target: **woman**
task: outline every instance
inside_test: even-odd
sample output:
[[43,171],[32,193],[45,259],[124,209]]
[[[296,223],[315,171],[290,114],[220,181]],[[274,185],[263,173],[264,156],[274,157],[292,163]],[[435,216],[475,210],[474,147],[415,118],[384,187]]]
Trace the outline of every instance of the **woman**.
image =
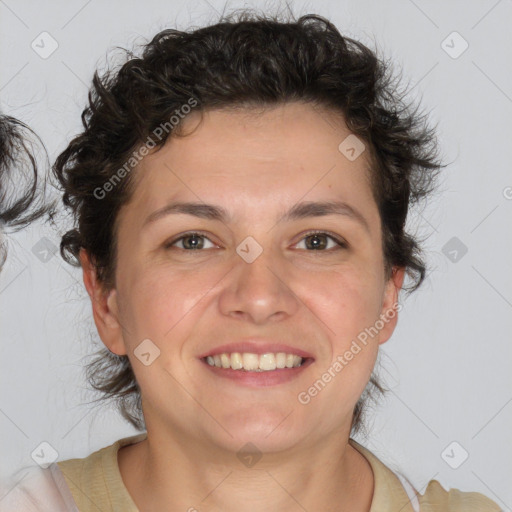
[[56,160],[55,171],[64,191],[64,202],[76,219],[76,228],[64,235],[60,249],[70,261],[80,261],[97,329],[106,348],[89,368],[90,382],[108,398],[116,398],[123,416],[144,433],[120,440],[83,459],[63,460],[52,466],[55,475],[62,475],[78,510],[126,511],[173,510],[336,510],[367,511],[462,510],[497,511],[500,507],[481,494],[446,490],[434,479],[421,494],[351,437],[361,426],[366,399],[382,389],[372,374],[380,345],[390,338],[395,327],[405,278],[410,279],[409,292],[421,285],[425,271],[417,241],[404,230],[409,206],[429,193],[440,167],[434,135],[422,118],[399,97],[386,66],[365,46],[342,36],[327,20],[310,14],[290,23],[248,14],[194,31],[166,30],[156,35],[139,59],[133,57],[117,72],[94,80],[89,106],[83,114],[84,130]]

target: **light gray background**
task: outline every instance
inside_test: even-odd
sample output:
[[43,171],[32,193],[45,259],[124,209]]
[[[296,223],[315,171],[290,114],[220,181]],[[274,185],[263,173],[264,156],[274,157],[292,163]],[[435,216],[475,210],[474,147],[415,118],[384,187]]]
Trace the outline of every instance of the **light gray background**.
[[[451,1],[398,0],[382,2],[338,1],[292,2],[295,14],[315,12],[330,18],[344,34],[360,39],[393,59],[412,88],[412,97],[420,98],[438,125],[443,154],[451,164],[444,172],[440,196],[411,218],[411,228],[428,237],[425,248],[433,271],[420,290],[405,300],[396,333],[382,349],[382,374],[391,391],[370,419],[371,436],[360,441],[392,468],[402,471],[422,493],[427,482],[434,477],[446,488],[480,491],[498,502],[506,510],[512,509],[512,336],[512,198],[512,150],[510,121],[512,114],[512,4],[511,0]],[[92,342],[97,338],[80,272],[64,263],[58,254],[43,263],[31,249],[44,237],[58,247],[59,234],[47,226],[38,225],[9,239],[9,262],[0,277],[1,389],[0,413],[2,477],[23,466],[35,463],[30,454],[44,440],[57,449],[59,458],[82,457],[122,437],[137,433],[110,408],[93,408],[85,403],[93,398],[82,375],[83,358],[97,348]],[[52,156],[56,156],[80,128],[80,117],[94,68],[103,67],[108,50],[117,45],[130,47],[170,25],[183,29],[216,20],[224,4],[217,0],[183,2],[163,0],[129,1],[54,1],[0,0],[0,87],[1,109],[26,121],[41,135]],[[450,467],[440,454],[455,440],[470,456],[457,470]],[[52,35],[59,48],[43,60],[30,46],[44,30]],[[470,45],[462,55],[452,59],[441,45],[454,30]],[[454,263],[442,248],[454,236],[469,250]],[[457,53],[464,41],[452,35],[444,44]],[[228,10],[246,5],[265,7],[263,3],[228,2]],[[456,462],[462,450],[458,448],[449,453]]]

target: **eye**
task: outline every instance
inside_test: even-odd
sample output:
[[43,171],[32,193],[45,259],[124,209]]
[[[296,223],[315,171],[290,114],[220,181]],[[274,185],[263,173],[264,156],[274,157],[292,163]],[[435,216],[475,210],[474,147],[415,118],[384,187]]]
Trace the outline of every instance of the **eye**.
[[214,247],[214,245],[206,236],[196,232],[190,232],[186,233],[178,238],[165,244],[166,249],[176,246],[180,249],[190,251],[195,250],[205,249],[205,240],[207,240],[213,247],[207,247],[206,248],[210,248]]
[[[327,233],[318,231],[314,231],[306,234],[299,243],[305,242],[306,250],[308,249],[316,251],[318,250],[323,251],[332,249],[336,250],[344,248],[348,248],[346,242],[340,238],[334,235]],[[331,246],[329,246],[329,240],[331,240]],[[335,245],[332,245],[333,241]]]
[[[345,241],[335,235],[319,231],[313,231],[306,234],[296,246],[305,241],[305,249],[310,251],[331,252],[331,251],[348,247]],[[173,247],[190,252],[191,251],[197,251],[203,249],[210,249],[216,246],[207,236],[197,232],[188,232],[165,244],[166,249]],[[205,246],[205,242],[211,244],[210,247]]]

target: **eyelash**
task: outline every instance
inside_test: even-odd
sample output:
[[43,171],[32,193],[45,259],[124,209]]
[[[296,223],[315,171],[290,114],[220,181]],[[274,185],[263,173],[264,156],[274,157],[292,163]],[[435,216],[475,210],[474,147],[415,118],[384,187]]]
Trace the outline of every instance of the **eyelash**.
[[[317,230],[313,230],[304,234],[297,244],[309,237],[316,235],[325,235],[336,243],[339,247],[319,250],[306,250],[306,252],[330,252],[348,248],[348,244],[341,238],[329,232]],[[205,238],[214,243],[203,233],[194,231],[190,231],[181,235],[165,244],[163,248],[170,249],[178,242],[186,238],[194,236]],[[191,249],[177,248],[183,251],[190,252],[202,252],[208,249]]]

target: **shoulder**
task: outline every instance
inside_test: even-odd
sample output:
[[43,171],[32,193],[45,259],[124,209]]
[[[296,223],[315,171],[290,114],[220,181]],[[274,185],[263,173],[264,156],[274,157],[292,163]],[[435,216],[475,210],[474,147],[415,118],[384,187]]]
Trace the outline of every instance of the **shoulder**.
[[44,469],[38,466],[31,466],[20,469],[0,485],[0,512],[78,512],[78,509],[61,472],[56,464],[52,464]]
[[112,444],[99,449],[87,456],[82,458],[74,458],[56,462],[71,487],[74,485],[79,485],[99,479],[103,481],[103,474],[105,471],[110,472],[117,470],[117,453],[122,446],[132,444],[146,438],[147,434],[143,433],[123,438],[118,440]]
[[374,493],[371,512],[379,510],[400,510],[404,512],[414,512],[418,511],[425,512],[502,512],[502,510],[495,502],[478,492],[464,492],[457,489],[445,490],[437,480],[430,480],[424,493],[420,494],[403,474],[397,471],[393,471],[387,466],[372,452],[351,438],[348,442],[368,459],[374,474]]
[[123,446],[135,443],[146,438],[147,434],[143,433],[121,439],[108,446],[102,448],[83,458],[74,458],[56,462],[59,467],[78,506],[81,511],[95,511],[100,510],[104,512],[118,510],[125,512],[137,511],[136,507],[124,485],[119,469],[117,456],[119,449]]
[[419,496],[419,501],[422,512],[501,512],[502,510],[495,502],[482,494],[477,492],[464,492],[454,488],[445,490],[437,480],[431,480],[428,484],[424,494]]

